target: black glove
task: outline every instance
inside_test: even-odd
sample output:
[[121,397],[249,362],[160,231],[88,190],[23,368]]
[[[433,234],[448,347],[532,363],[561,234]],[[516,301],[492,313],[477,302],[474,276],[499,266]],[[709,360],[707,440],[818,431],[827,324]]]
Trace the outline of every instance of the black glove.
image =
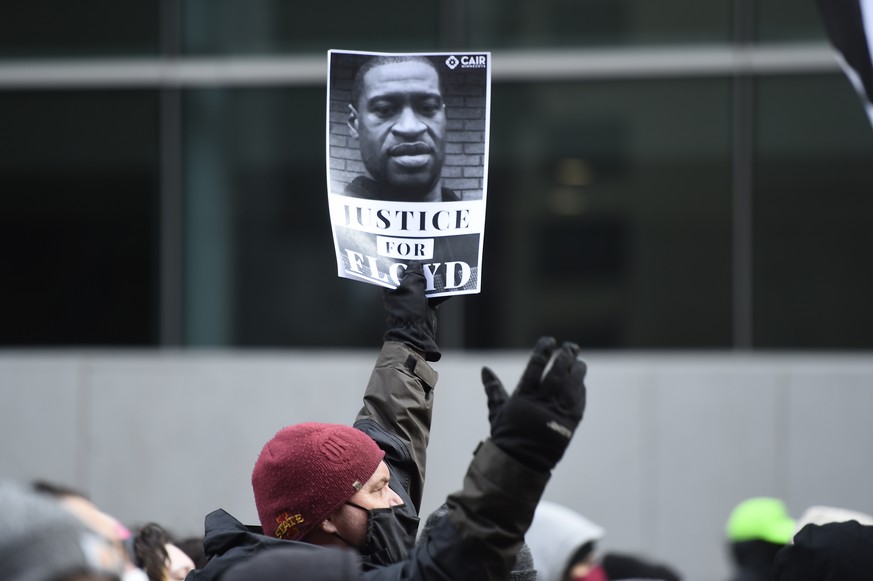
[[501,382],[489,367],[483,367],[481,374],[483,384],[486,394],[489,413],[488,418],[492,430],[494,429],[495,421],[502,407],[509,398],[509,395]]
[[[491,437],[495,444],[518,461],[535,470],[546,472],[552,470],[562,457],[583,415],[586,402],[584,379],[587,369],[586,364],[577,358],[580,348],[574,343],[566,342],[557,350],[555,338],[543,337],[538,340],[520,382],[510,397],[499,380],[489,368],[482,368],[482,379],[488,400]],[[551,368],[543,374],[551,359]]]
[[425,281],[421,263],[410,261],[397,289],[385,289],[383,294],[387,319],[387,329],[383,337],[383,341],[396,341],[403,342],[422,353],[427,361],[437,361],[442,357],[436,342],[437,319],[436,308],[444,299],[426,299],[425,294]]

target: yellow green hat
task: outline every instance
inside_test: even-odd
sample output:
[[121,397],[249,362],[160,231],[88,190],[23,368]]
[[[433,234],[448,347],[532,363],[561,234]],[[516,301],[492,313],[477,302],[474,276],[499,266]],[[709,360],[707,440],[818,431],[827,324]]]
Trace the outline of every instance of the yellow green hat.
[[795,520],[789,516],[783,502],[779,499],[767,497],[755,497],[743,501],[736,506],[729,517],[726,528],[727,536],[730,541],[735,542],[754,540],[762,540],[778,544],[789,544],[793,537],[795,526]]

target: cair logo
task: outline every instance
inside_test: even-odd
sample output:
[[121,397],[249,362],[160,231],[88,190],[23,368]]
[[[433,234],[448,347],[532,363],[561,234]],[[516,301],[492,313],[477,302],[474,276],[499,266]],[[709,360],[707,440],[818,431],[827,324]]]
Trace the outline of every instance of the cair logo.
[[487,68],[487,55],[464,55],[459,58],[453,55],[447,58],[445,63],[452,71],[459,66],[462,68]]

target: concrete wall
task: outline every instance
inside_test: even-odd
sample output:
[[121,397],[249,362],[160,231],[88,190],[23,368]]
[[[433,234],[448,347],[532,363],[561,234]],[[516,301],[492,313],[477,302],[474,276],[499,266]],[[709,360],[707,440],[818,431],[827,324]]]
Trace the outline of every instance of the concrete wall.
[[[873,513],[873,453],[873,356],[687,354],[589,354],[588,407],[583,424],[547,489],[546,498],[571,506],[607,529],[601,548],[634,551],[674,564],[691,580],[721,580],[727,575],[722,526],[734,504],[755,494],[782,497],[795,517],[811,504],[827,504]],[[154,519],[180,535],[201,534],[203,515],[221,506],[245,522],[257,522],[248,479],[255,458],[264,442],[281,426],[302,421],[350,422],[355,413],[376,352],[196,352],[46,352],[0,351],[0,477],[21,480],[47,478],[86,490],[101,507],[131,525]],[[510,386],[515,384],[527,353],[448,353],[436,367],[439,374],[424,513],[429,513],[459,484],[476,442],[487,434],[486,403],[478,377],[481,364],[490,365]]]

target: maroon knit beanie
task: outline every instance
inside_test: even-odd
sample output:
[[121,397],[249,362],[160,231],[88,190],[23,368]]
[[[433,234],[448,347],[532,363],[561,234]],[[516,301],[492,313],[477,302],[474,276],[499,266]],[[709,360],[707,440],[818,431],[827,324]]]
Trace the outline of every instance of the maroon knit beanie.
[[352,427],[335,424],[305,423],[282,428],[263,448],[252,472],[252,485],[260,522],[265,535],[291,540],[299,540],[359,490],[374,474],[385,454],[368,435]]

